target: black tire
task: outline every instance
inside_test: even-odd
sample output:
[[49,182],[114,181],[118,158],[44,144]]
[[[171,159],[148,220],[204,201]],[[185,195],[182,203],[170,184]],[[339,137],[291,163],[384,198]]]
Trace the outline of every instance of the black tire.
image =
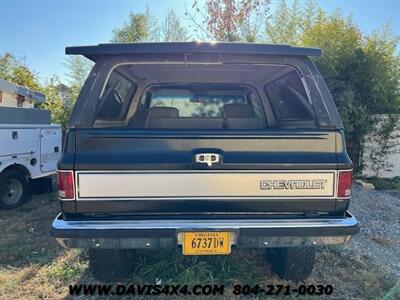
[[27,178],[24,174],[17,170],[9,169],[0,174],[0,208],[8,210],[8,209],[12,209],[17,207],[24,203],[31,195],[29,183]]
[[52,178],[50,177],[42,177],[44,178],[40,178],[32,180],[31,179],[30,185],[34,194],[40,195],[41,194],[49,193],[53,192],[53,187]]
[[93,276],[97,279],[104,282],[115,281],[125,279],[131,275],[133,270],[133,250],[117,249],[89,249],[89,269]]
[[271,266],[272,271],[277,274],[281,278],[287,280],[291,280],[296,282],[303,281],[309,277],[312,273],[315,261],[315,247],[289,247],[287,248],[272,248],[266,250],[266,255],[267,259]]

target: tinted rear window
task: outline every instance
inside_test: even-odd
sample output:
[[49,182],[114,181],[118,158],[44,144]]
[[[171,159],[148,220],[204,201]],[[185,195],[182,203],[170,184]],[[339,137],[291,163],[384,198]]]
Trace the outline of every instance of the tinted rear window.
[[140,128],[175,129],[224,129],[231,128],[240,129],[241,126],[245,128],[260,129],[265,128],[265,119],[260,113],[262,109],[260,100],[252,90],[246,87],[241,87],[230,85],[216,86],[212,84],[188,84],[181,87],[168,87],[168,85],[160,85],[156,87],[149,88],[142,99],[137,111],[130,121],[130,127]]
[[196,94],[188,90],[183,89],[179,90],[171,89],[164,89],[160,90],[155,90],[152,95],[150,104],[150,108],[163,106],[168,107],[173,107],[179,110],[179,117],[222,117],[224,105],[237,103],[238,104],[247,104],[245,96],[238,91],[239,95],[229,95],[229,91],[213,92],[212,90],[207,94]]
[[298,73],[293,70],[287,74],[265,85],[264,88],[276,119],[279,121],[309,121],[313,120],[310,110],[311,109],[306,107],[309,106],[308,97],[303,84]]
[[108,81],[105,87],[102,98],[99,100],[102,104],[101,108],[97,115],[97,119],[102,120],[112,120],[117,121],[123,120],[125,116],[124,109],[130,104],[130,100],[135,92],[137,87],[135,83],[127,78],[115,71],[112,72]]

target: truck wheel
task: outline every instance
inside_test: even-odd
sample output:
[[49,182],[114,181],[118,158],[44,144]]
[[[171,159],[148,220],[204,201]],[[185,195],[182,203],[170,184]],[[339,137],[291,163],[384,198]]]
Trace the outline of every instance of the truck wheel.
[[53,190],[52,182],[52,178],[50,177],[43,177],[37,179],[31,180],[30,185],[34,194],[41,195],[39,194],[51,193]]
[[266,254],[267,259],[271,266],[272,271],[277,274],[281,278],[287,280],[298,281],[302,281],[308,278],[311,274],[313,270],[315,259],[315,247],[289,247],[287,248],[275,248],[267,249]]
[[124,249],[89,249],[89,269],[93,276],[97,279],[101,281],[114,281],[118,280],[125,279],[132,273],[133,269],[133,258],[132,251]]
[[26,201],[30,194],[30,189],[28,181],[25,175],[20,172],[16,170],[5,170],[0,176],[0,207],[4,209],[12,209],[17,207]]

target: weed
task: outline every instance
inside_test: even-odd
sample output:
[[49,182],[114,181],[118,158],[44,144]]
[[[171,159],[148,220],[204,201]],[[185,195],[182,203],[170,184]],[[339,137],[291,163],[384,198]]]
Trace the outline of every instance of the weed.
[[385,178],[373,177],[366,179],[369,182],[373,183],[376,189],[379,190],[396,190],[400,191],[400,176],[396,176],[398,177],[390,178]]
[[382,299],[383,300],[393,300],[400,299],[400,279],[399,279],[394,287],[390,289],[388,293],[386,293]]

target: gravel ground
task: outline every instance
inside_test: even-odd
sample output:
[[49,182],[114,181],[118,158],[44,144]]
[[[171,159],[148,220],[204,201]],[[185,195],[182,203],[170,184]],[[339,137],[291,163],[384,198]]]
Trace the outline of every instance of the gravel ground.
[[352,198],[350,206],[350,210],[355,216],[361,224],[361,232],[353,238],[347,247],[358,253],[362,254],[374,259],[381,267],[396,276],[400,277],[400,192],[369,191],[357,185],[353,185],[352,194]]

